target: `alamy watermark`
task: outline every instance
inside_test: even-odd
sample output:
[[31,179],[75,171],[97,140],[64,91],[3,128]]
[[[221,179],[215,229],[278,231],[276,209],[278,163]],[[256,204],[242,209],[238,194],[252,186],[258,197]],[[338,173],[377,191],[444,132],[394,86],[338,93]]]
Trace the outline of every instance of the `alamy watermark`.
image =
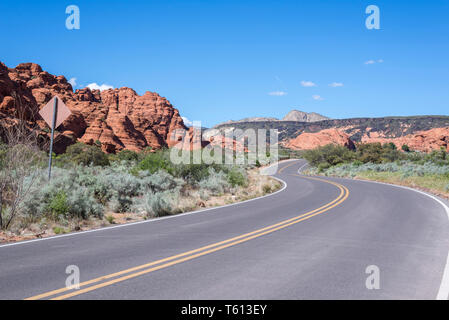
[[366,7],[365,13],[370,15],[366,18],[365,22],[366,28],[370,30],[374,29],[379,30],[380,28],[380,10],[378,6],[374,5],[370,5]]
[[245,165],[262,165],[276,163],[279,159],[278,129],[239,129],[232,128],[221,130],[215,129],[203,130],[199,121],[194,121],[193,126],[188,130],[180,129],[175,131],[170,140],[175,141],[175,145],[171,148],[170,159],[174,164],[222,164]]
[[378,266],[374,265],[370,265],[366,267],[365,272],[367,274],[369,274],[365,282],[365,285],[368,290],[376,290],[380,289],[380,270]]
[[67,29],[70,30],[79,30],[80,28],[80,10],[78,6],[74,5],[70,5],[66,7],[66,9],[65,13],[69,15],[66,19],[66,23],[65,24]]
[[80,287],[80,270],[78,266],[74,265],[70,265],[66,267],[65,273],[69,275],[66,279],[65,284],[66,288],[71,290],[74,289],[79,289]]

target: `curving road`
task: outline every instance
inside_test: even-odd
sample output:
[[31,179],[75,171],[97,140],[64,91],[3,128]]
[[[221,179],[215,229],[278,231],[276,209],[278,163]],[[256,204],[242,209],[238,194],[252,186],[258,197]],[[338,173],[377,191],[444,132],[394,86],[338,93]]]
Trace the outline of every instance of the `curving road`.
[[[449,210],[437,199],[422,193],[399,187],[368,182],[329,178],[311,178],[298,175],[298,170],[306,163],[302,160],[281,163],[276,177],[287,183],[282,191],[262,198],[234,205],[134,224],[9,245],[0,246],[0,299],[278,299],[426,299],[447,298],[449,281],[446,263],[449,249]],[[80,269],[81,287],[76,290],[65,289],[68,265],[75,265]],[[367,267],[374,265],[379,269],[379,289],[366,289]]]

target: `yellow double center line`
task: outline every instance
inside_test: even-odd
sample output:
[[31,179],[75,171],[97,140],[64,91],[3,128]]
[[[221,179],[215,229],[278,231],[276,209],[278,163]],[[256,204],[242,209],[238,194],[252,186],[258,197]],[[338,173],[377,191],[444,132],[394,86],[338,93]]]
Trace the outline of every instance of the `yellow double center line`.
[[162,259],[107,275],[93,279],[80,283],[80,289],[76,290],[68,288],[63,288],[36,295],[25,300],[34,300],[52,297],[51,300],[60,300],[69,298],[101,288],[105,287],[133,278],[175,265],[187,261],[248,241],[293,225],[317,215],[321,214],[337,206],[347,199],[349,195],[349,190],[343,185],[323,179],[300,176],[309,179],[316,180],[334,185],[341,191],[337,198],[321,207],[303,214],[257,230],[229,239],[186,252]]

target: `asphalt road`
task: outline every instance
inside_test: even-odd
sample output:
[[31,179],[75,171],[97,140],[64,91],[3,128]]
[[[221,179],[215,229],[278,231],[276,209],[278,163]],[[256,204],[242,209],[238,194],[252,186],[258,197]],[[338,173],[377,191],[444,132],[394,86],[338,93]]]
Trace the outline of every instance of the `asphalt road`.
[[[277,176],[288,184],[282,191],[266,197],[230,206],[141,223],[0,247],[0,299],[49,298],[68,299],[431,299],[447,297],[448,283],[446,264],[449,247],[449,217],[442,203],[424,194],[398,187],[368,182],[329,178],[308,178],[296,174],[305,161],[282,162]],[[68,265],[75,265],[80,269],[81,287],[74,290],[65,289]],[[373,265],[379,269],[379,289],[368,289],[366,268]]]

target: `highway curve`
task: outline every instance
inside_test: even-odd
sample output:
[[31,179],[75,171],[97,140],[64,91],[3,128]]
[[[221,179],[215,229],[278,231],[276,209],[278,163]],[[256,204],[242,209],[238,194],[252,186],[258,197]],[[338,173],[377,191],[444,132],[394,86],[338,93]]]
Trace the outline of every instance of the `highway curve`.
[[[281,163],[276,177],[286,182],[285,188],[275,194],[251,201],[214,209],[89,232],[71,234],[42,240],[0,246],[0,299],[280,299],[426,299],[447,298],[448,278],[446,265],[449,247],[449,224],[447,208],[437,199],[415,191],[394,186],[369,182],[298,175],[298,169],[306,163],[302,160]],[[81,284],[79,289],[66,289],[66,267],[76,265],[80,271]],[[367,289],[367,267],[375,265],[379,271],[379,289]]]

